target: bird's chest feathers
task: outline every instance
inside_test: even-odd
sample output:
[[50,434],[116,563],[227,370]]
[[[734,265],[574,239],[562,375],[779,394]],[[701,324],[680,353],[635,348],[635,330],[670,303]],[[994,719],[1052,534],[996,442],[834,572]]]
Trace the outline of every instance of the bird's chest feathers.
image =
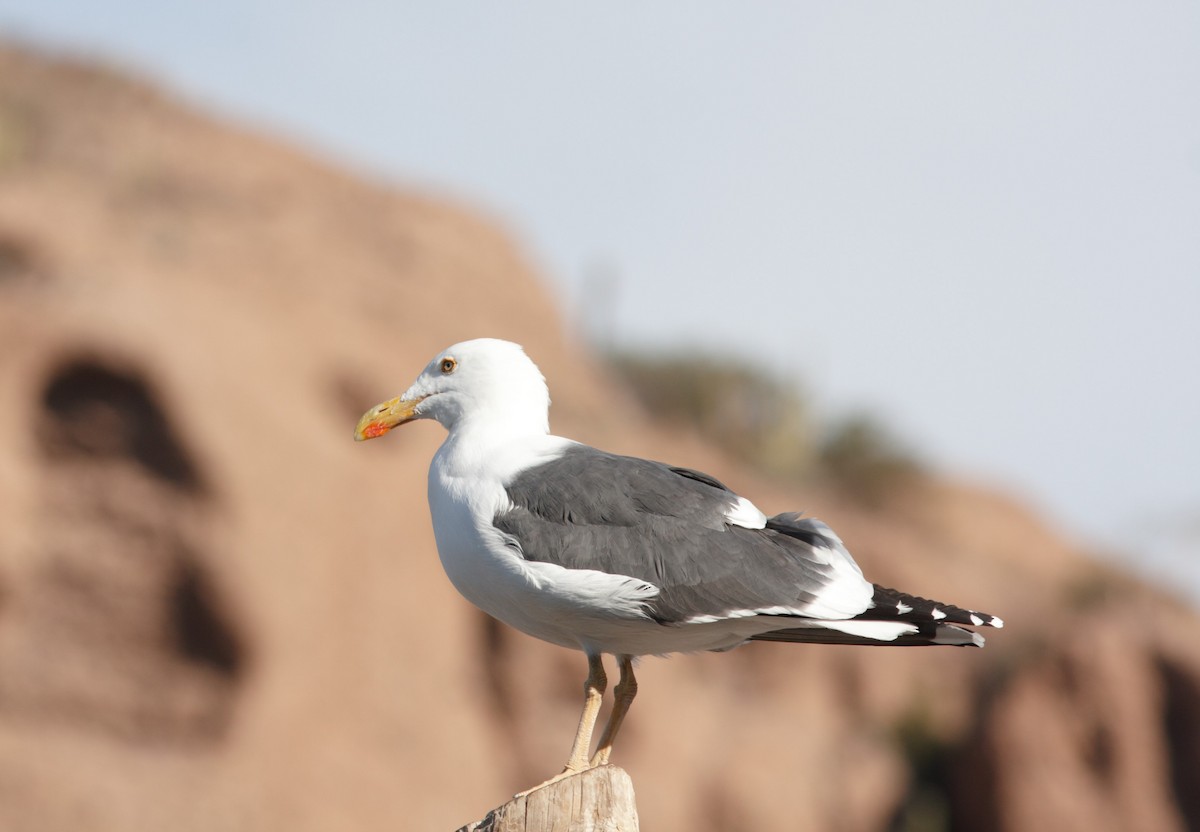
[[435,456],[429,473],[429,500],[440,560],[448,576],[459,591],[472,602],[490,612],[488,600],[497,594],[516,595],[527,591],[537,580],[518,551],[507,543],[505,537],[492,523],[496,514],[511,507],[505,485],[518,472],[558,446],[542,435],[537,443],[510,443],[500,446],[481,447],[462,442],[447,441]]
[[508,554],[500,532],[492,526],[491,519],[508,498],[500,481],[490,478],[469,478],[455,475],[452,471],[431,469],[429,500],[436,540],[440,558],[451,580],[467,595],[462,583],[498,568],[512,569],[516,563],[505,563],[519,558],[516,553]]

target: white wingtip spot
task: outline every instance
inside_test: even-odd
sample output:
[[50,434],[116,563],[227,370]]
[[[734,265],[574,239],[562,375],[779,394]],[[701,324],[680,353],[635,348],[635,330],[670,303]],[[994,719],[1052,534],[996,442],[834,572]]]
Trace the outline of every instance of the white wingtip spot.
[[973,625],[980,626],[984,623],[983,619],[979,616],[973,613],[970,615],[970,619]]
[[931,611],[931,617],[936,620],[945,619],[947,614],[938,608],[934,607]]
[[1004,620],[997,616],[992,616],[990,621],[991,626],[998,629],[1004,627]]

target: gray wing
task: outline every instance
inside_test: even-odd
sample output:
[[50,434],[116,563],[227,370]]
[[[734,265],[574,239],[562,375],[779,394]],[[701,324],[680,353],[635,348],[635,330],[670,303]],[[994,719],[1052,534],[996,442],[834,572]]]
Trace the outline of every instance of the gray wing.
[[[514,542],[527,560],[630,576],[656,585],[661,591],[646,607],[650,617],[667,624],[757,610],[802,611],[825,594],[838,593],[838,583],[864,580],[838,538],[821,522],[784,514],[770,519],[762,530],[729,524],[728,516],[741,499],[718,481],[703,473],[642,459],[605,453],[585,446],[574,446],[559,458],[519,473],[506,487],[512,506],[494,517],[494,524]],[[862,608],[847,610],[847,617],[861,612]]]

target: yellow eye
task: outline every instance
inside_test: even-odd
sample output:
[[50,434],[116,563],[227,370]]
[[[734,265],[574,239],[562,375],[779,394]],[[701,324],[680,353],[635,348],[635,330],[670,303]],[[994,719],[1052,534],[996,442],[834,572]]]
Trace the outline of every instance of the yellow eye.
[[450,374],[457,368],[457,361],[451,357],[445,357],[440,363],[440,369],[443,374]]

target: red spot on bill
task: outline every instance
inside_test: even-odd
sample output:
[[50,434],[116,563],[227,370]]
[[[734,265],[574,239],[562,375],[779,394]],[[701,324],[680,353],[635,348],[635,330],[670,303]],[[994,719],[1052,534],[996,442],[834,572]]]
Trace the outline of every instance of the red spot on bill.
[[382,422],[375,421],[366,425],[362,431],[362,435],[366,438],[375,438],[381,436],[391,430],[390,426]]

